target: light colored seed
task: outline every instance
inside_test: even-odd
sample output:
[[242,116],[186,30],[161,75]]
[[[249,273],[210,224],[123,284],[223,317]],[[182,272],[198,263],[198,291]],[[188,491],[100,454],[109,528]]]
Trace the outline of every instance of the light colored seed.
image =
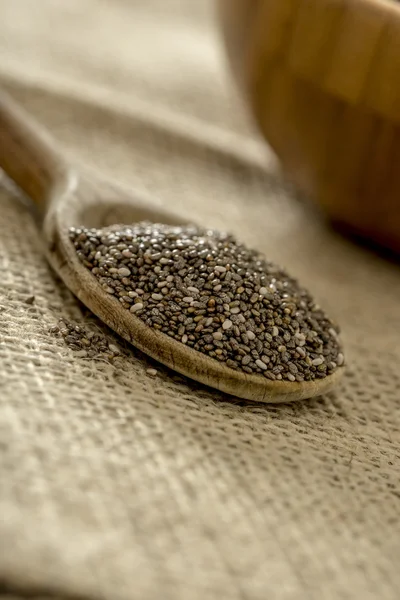
[[174,281],[174,277],[173,275],[169,275],[166,277],[166,281],[169,283],[172,283]]
[[207,319],[205,323],[205,326],[208,327],[212,324],[213,320],[213,319],[214,318],[211,317],[207,318]]
[[152,377],[156,376],[158,373],[158,371],[156,369],[152,368],[148,368],[146,371],[147,374]]
[[222,332],[218,331],[216,333],[215,331],[212,335],[214,339],[219,341],[222,340],[223,336]]
[[184,334],[181,339],[181,342],[184,344],[186,344],[188,340],[188,336],[185,334]]
[[144,290],[140,288],[136,288],[136,290],[135,290],[137,294],[138,295],[142,295],[144,294]]
[[297,345],[296,350],[301,357],[305,357],[306,356],[306,352],[305,351],[302,347],[298,346]]
[[337,338],[338,336],[338,335],[335,329],[333,328],[329,328],[328,332],[329,332],[332,337]]
[[157,285],[158,288],[162,288],[166,286],[167,285],[167,281],[166,280],[164,281],[158,282]]
[[233,324],[231,320],[226,318],[222,325],[222,328],[225,330],[227,330],[231,328]]
[[265,364],[268,364],[270,362],[270,358],[268,356],[264,355],[263,356],[262,354],[261,359]]
[[229,309],[232,314],[238,314],[240,312],[240,308],[238,307],[233,307]]
[[243,355],[242,361],[242,365],[246,366],[247,365],[251,362],[251,356],[247,355],[245,355],[244,357]]
[[267,288],[263,287],[262,286],[259,290],[259,294],[263,296],[264,296],[268,294],[268,292]]
[[140,303],[133,304],[130,309],[131,312],[134,313],[135,313],[143,309],[143,304],[139,302]]
[[279,335],[279,330],[277,326],[273,326],[272,329],[272,336],[274,336],[275,337]]
[[128,249],[126,249],[122,251],[122,255],[126,258],[131,258],[133,256],[132,252]]
[[213,269],[218,273],[222,273],[221,274],[226,272],[226,267],[218,265]]
[[114,289],[108,286],[104,286],[103,290],[110,294],[114,294],[115,293]]
[[255,362],[255,363],[260,369],[265,370],[267,369],[267,366],[262,360],[258,359]]
[[128,277],[131,273],[130,269],[129,269],[125,267],[122,267],[118,269],[118,274],[123,277]]
[[189,286],[187,289],[190,293],[197,294],[199,294],[199,289],[193,286]]
[[241,286],[237,288],[236,293],[240,295],[241,294],[244,292],[244,288]]
[[314,366],[318,366],[324,363],[324,359],[320,357],[320,358],[313,359],[312,361],[312,365]]
[[139,295],[137,293],[133,291],[129,291],[128,294],[129,297],[131,298],[135,298]]
[[278,352],[282,353],[286,351],[286,347],[284,345],[280,345],[279,347],[278,345],[278,349],[277,347]]
[[223,285],[219,284],[215,286],[214,289],[215,292],[219,292],[222,288],[222,286]]
[[289,381],[293,382],[297,380],[296,379],[294,375],[290,373],[287,373],[286,377]]
[[120,354],[120,352],[117,346],[113,344],[109,344],[109,349],[112,353],[116,354]]
[[337,356],[336,362],[339,367],[343,365],[344,363],[344,357],[343,353],[339,353]]
[[181,300],[184,302],[189,304],[193,302],[195,298],[187,296],[189,297],[185,297]]
[[245,318],[243,314],[239,314],[238,317],[239,322],[244,323],[245,323]]
[[158,293],[152,293],[151,297],[153,297],[151,298],[157,301],[159,301],[163,299],[163,295]]
[[247,338],[251,341],[255,339],[256,337],[254,333],[250,330],[246,331]]

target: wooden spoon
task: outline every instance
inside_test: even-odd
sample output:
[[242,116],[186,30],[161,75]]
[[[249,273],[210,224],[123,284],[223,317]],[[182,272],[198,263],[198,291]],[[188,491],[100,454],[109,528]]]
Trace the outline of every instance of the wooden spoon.
[[145,220],[170,224],[184,224],[181,219],[153,205],[145,204],[119,186],[82,173],[66,161],[53,144],[28,115],[5,94],[0,94],[0,166],[5,172],[38,206],[42,217],[41,230],[48,261],[67,286],[86,306],[111,328],[142,351],[167,366],[190,378],[227,393],[246,399],[267,402],[284,402],[308,398],[327,392],[336,385],[341,375],[342,368],[321,380],[301,383],[297,382],[271,381],[260,375],[251,375],[231,369],[211,358],[149,327],[137,317],[121,306],[118,300],[104,291],[95,277],[82,265],[69,238],[68,228],[82,226],[99,228],[118,223],[130,224]]

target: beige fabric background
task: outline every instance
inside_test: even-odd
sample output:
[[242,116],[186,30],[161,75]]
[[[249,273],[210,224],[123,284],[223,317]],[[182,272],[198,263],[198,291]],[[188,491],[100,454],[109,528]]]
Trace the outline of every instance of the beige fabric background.
[[[204,0],[40,0],[2,0],[0,7],[0,82],[48,128],[67,152],[77,160],[162,201],[198,222],[231,230],[297,275],[341,323],[349,366],[341,391],[300,405],[270,406],[239,402],[180,378],[161,368],[154,380],[145,373],[150,361],[118,340],[83,308],[52,274],[42,255],[31,211],[2,183],[0,197],[0,596],[8,599],[211,600],[399,599],[400,592],[400,342],[400,267],[354,245],[330,231],[296,199],[282,179],[273,157],[255,136],[226,73],[210,3]],[[80,323],[89,331],[99,329],[124,351],[115,364],[82,359],[47,331],[61,316]],[[33,306],[24,303],[29,294],[37,296]]]

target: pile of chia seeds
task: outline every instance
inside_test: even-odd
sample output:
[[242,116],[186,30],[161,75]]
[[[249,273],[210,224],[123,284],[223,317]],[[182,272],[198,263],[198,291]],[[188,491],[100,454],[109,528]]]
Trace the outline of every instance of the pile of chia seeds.
[[[62,338],[67,346],[74,351],[75,357],[86,359],[92,359],[101,360],[113,364],[115,359],[126,355],[125,350],[118,347],[107,339],[101,332],[87,331],[83,326],[65,319],[60,319],[57,325],[52,326],[49,330],[55,337]],[[158,371],[153,368],[147,368],[146,373],[153,378],[157,375]]]
[[106,337],[99,332],[86,331],[83,326],[69,321],[65,319],[60,319],[57,325],[51,327],[49,332],[58,337],[62,337],[69,348],[75,352],[75,356],[82,358],[99,358],[111,361],[122,353],[115,344],[109,343]]
[[306,381],[323,378],[343,365],[344,359],[338,337],[338,329],[315,302],[308,292],[283,270],[256,252],[239,243],[232,235],[188,225],[180,227],[142,222],[132,226],[121,226],[102,229],[71,228],[70,237],[79,258],[97,279],[105,292],[112,295],[128,310],[147,325],[220,362],[232,369],[262,376],[271,380]]

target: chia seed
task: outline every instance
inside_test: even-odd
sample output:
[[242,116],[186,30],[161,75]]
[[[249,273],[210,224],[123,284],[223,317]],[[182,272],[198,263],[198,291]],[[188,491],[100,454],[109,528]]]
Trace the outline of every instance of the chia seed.
[[179,227],[143,222],[130,226],[115,226],[103,229],[70,228],[70,238],[83,265],[90,270],[105,292],[119,300],[120,304],[149,326],[187,346],[225,364],[229,368],[251,374],[257,374],[270,380],[307,381],[327,377],[345,363],[338,335],[340,331],[315,302],[309,293],[282,269],[265,259],[262,255],[238,242],[232,235],[188,225]]

